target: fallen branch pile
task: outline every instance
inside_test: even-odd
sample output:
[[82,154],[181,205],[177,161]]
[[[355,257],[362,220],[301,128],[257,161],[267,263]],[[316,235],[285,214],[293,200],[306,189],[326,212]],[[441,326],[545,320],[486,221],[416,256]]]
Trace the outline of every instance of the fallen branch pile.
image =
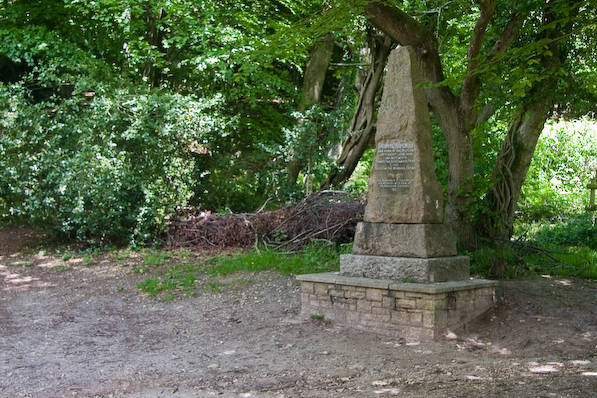
[[353,237],[356,223],[361,220],[365,205],[364,201],[355,199],[341,191],[321,191],[310,196],[298,204],[274,211],[225,215],[214,215],[206,212],[195,215],[188,214],[170,222],[167,231],[167,246],[172,247],[186,247],[198,250],[207,249],[220,249],[233,247],[246,248],[258,243],[286,251],[297,251],[312,240],[321,240],[331,243],[349,242]]

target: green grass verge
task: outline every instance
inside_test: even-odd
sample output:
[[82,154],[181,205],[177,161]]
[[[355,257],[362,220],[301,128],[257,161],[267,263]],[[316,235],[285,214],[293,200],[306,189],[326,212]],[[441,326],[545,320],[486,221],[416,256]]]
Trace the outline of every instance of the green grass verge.
[[267,249],[245,253],[240,253],[230,256],[223,255],[214,257],[207,261],[212,264],[208,269],[209,274],[213,276],[218,275],[226,275],[241,271],[247,271],[251,272],[267,270],[273,270],[286,275],[317,273],[331,271],[337,271],[339,267],[339,254],[350,252],[350,247],[342,244],[339,248],[310,246],[299,253],[286,254]]
[[546,274],[564,276],[570,276],[593,279],[597,279],[597,251],[591,249],[586,247],[564,247],[550,246],[549,256],[542,253],[538,253],[525,256],[525,262],[530,270],[538,274]]
[[[322,247],[313,245],[298,253],[286,254],[267,249],[229,255],[220,255],[195,263],[185,263],[169,266],[159,275],[150,277],[139,283],[138,288],[153,297],[161,296],[168,299],[172,298],[172,292],[179,291],[187,295],[197,294],[197,285],[202,284],[204,290],[213,293],[220,293],[227,285],[216,278],[239,272],[253,272],[271,270],[287,275],[324,272],[338,270],[339,264],[339,254],[348,253],[351,249],[349,245],[343,245],[339,247]],[[163,261],[168,258],[162,256]],[[147,255],[144,262],[147,263]]]
[[587,247],[583,247],[548,245],[544,244],[540,246],[536,245],[525,247],[510,246],[499,248],[484,248],[468,254],[471,258],[471,274],[487,277],[495,277],[491,273],[491,263],[496,258],[504,260],[507,265],[503,278],[510,279],[545,274],[555,276],[577,277],[591,279],[597,279],[597,251]]

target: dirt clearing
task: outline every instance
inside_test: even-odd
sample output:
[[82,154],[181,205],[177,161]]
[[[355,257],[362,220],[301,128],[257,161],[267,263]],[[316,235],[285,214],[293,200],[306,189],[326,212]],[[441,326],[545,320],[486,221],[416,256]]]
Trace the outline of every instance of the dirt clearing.
[[504,299],[494,312],[461,334],[434,343],[406,343],[372,334],[341,329],[324,321],[300,320],[299,286],[293,278],[269,272],[237,274],[220,280],[218,289],[198,289],[198,297],[186,297],[169,301],[156,301],[135,288],[146,276],[135,273],[132,266],[105,255],[94,258],[93,265],[28,248],[29,243],[41,238],[26,229],[0,230],[0,397],[237,397],[569,397],[597,396],[597,282],[554,278],[504,282],[499,289]]

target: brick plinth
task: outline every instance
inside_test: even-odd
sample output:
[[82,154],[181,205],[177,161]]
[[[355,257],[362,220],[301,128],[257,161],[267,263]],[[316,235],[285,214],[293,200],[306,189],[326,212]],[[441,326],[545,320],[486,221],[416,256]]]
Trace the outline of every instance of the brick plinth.
[[494,306],[496,282],[485,280],[468,280],[427,284],[409,283],[397,283],[387,280],[343,276],[336,273],[297,275],[302,285],[301,289],[302,315],[307,318],[316,313],[326,318],[349,327],[412,341],[437,339],[448,330],[457,331]]

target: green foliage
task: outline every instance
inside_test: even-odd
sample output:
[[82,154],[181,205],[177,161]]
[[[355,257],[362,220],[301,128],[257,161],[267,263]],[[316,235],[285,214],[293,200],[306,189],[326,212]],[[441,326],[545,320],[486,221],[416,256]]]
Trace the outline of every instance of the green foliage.
[[597,123],[585,119],[569,122],[550,122],[545,128],[539,139],[519,200],[520,219],[527,222],[535,220],[548,219],[557,219],[566,214],[575,214],[583,211],[588,202],[588,190],[586,186],[590,179],[595,174],[590,164],[597,162]]
[[366,193],[368,188],[368,181],[370,173],[373,160],[374,153],[374,149],[372,148],[365,151],[362,156],[358,164],[349,180],[345,183],[344,189],[350,192],[361,193]]
[[83,262],[84,266],[90,267],[91,266],[94,264],[94,259],[92,254],[85,254],[83,257]]
[[492,278],[496,276],[493,274],[492,265],[496,260],[503,261],[506,267],[503,277],[508,278],[512,278],[520,276],[520,267],[523,262],[520,256],[513,248],[507,246],[505,247],[484,247],[471,253],[467,253],[471,259],[471,274],[483,277],[487,277]]
[[529,241],[529,243],[520,243],[498,247],[486,247],[471,253],[471,273],[483,277],[496,278],[495,271],[492,266],[496,261],[502,261],[506,267],[504,274],[497,277],[509,279],[524,277],[531,277],[541,275],[568,276],[597,279],[597,250],[587,247],[555,245],[546,243]]
[[[357,68],[338,64],[362,63],[366,22],[362,14],[365,1],[336,2],[291,0],[277,1],[146,0],[50,1],[8,0],[0,8],[0,223],[28,222],[49,227],[59,235],[99,244],[111,240],[139,245],[158,240],[167,219],[181,206],[192,205],[215,211],[253,211],[271,197],[276,205],[301,197],[307,184],[316,189],[330,168],[332,148],[345,138],[344,133],[353,110]],[[481,197],[491,180],[493,162],[510,115],[532,85],[546,78],[538,64],[551,50],[541,36],[548,29],[560,29],[573,17],[573,29],[562,33],[561,48],[566,49],[558,87],[551,92],[565,114],[579,115],[593,109],[596,98],[594,0],[582,6],[578,15],[570,15],[570,3],[558,0],[549,3],[558,18],[553,26],[542,26],[543,2],[507,0],[496,4],[496,17],[488,27],[480,57],[481,99],[477,105],[493,104],[500,108],[490,123],[475,130],[475,197]],[[560,211],[575,212],[582,207],[582,191],[585,175],[578,174],[582,156],[595,157],[594,145],[595,135],[584,135],[566,149],[566,133],[538,145],[538,157],[533,163],[521,199],[521,209],[526,220],[557,216]],[[447,85],[457,94],[466,71],[466,47],[480,10],[476,2],[415,1],[393,2],[428,28],[437,37]],[[337,42],[321,105],[295,114],[303,70],[314,38],[332,31]],[[507,53],[486,61],[488,50],[499,36],[513,11],[524,19],[519,36]],[[445,145],[438,129],[433,129],[437,175],[444,187],[450,177]],[[346,189],[365,192],[372,153],[368,151]],[[286,168],[290,159],[300,159],[307,165],[298,187],[287,183]],[[95,92],[91,101],[83,92]],[[580,179],[568,178],[570,170]]]
[[[253,271],[274,270],[286,275],[291,275],[324,272],[337,270],[339,262],[339,252],[336,248],[324,247],[310,246],[298,254],[287,254],[265,249],[258,251],[236,254],[232,256],[218,256],[210,259],[211,266],[209,269],[209,275],[226,275],[242,271]],[[347,251],[345,246],[341,246],[340,251]]]
[[[0,8],[0,67],[7,70],[5,85],[0,84],[1,133],[0,152],[0,221],[17,223],[25,221],[49,226],[62,235],[95,242],[114,240],[140,244],[158,238],[167,217],[188,203],[211,209],[255,210],[269,197],[284,198],[286,194],[277,185],[283,173],[284,126],[290,126],[301,66],[305,63],[309,39],[294,35],[291,41],[280,36],[289,31],[291,22],[318,11],[319,2],[260,2],[257,8],[246,3],[199,1],[154,1],[104,0],[98,1],[32,2],[13,0],[10,7]],[[90,91],[96,94],[87,108],[80,93]]]
[[61,235],[94,242],[117,241],[137,244],[146,242],[159,234],[167,217],[174,213],[177,206],[184,205],[192,194],[193,183],[192,172],[194,163],[188,147],[201,140],[213,123],[212,116],[204,116],[205,109],[212,106],[213,102],[201,101],[156,91],[138,93],[122,89],[98,95],[89,106],[80,106],[81,99],[74,97],[60,101],[33,103],[27,100],[27,92],[22,86],[0,86],[0,101],[2,113],[0,144],[0,196],[3,200],[0,217],[27,220],[38,225],[47,225]]
[[597,250],[597,228],[594,220],[594,216],[587,212],[566,217],[559,220],[549,221],[544,220],[526,223],[519,223],[516,225],[515,234],[526,238],[542,246],[552,246],[585,247],[593,250]]
[[544,274],[564,276],[569,276],[585,278],[597,279],[597,250],[584,247],[573,247],[549,246],[550,252],[549,257],[544,253],[538,253],[529,255],[524,258],[528,268],[537,274]]

